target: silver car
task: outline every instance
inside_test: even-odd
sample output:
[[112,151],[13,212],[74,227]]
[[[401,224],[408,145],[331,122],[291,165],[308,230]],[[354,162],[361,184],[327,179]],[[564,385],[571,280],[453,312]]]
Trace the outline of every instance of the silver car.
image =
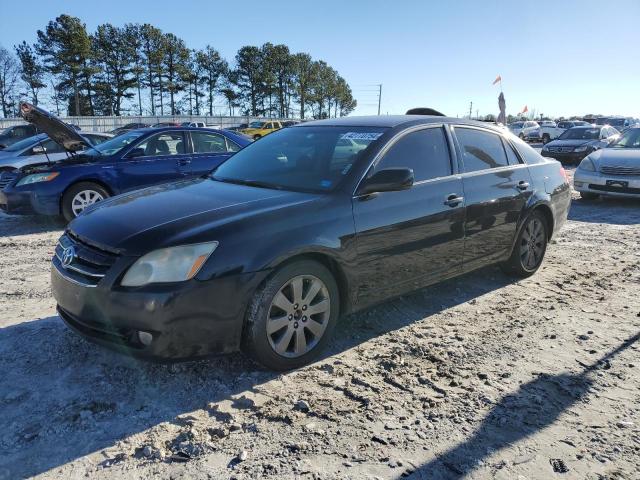
[[[46,162],[47,158],[52,161],[60,160],[66,158],[68,155],[64,149],[47,135],[42,133],[20,141],[0,150],[0,172],[7,170],[14,170],[29,165],[39,163]],[[113,137],[113,135],[102,133],[82,133],[83,137],[87,139],[91,145],[96,145]]]
[[583,159],[574,174],[574,187],[584,199],[595,199],[601,195],[640,198],[640,127],[627,129],[616,141],[606,148],[596,150]]

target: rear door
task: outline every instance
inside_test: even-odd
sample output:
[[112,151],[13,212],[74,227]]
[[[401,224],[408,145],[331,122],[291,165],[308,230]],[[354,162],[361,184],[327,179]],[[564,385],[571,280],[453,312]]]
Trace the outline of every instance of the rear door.
[[191,165],[191,170],[190,174],[200,176],[216,168],[234,153],[241,148],[221,134],[205,131],[189,131],[193,151]]
[[465,269],[471,269],[500,260],[510,254],[519,219],[532,192],[530,175],[527,167],[518,156],[509,142],[496,132],[480,128],[467,126],[456,126],[454,130],[459,157],[463,161],[461,166],[466,208],[464,258]]
[[163,131],[145,138],[130,151],[117,164],[120,188],[122,192],[156,184],[167,182],[188,176],[191,171],[190,165],[191,155],[187,152],[185,138],[182,131]]
[[420,287],[461,270],[464,242],[463,238],[464,204],[461,179],[454,167],[447,133],[442,124],[410,130],[395,140],[377,163],[369,170],[367,177],[384,168],[403,167],[414,169],[415,184],[408,190],[353,196],[353,207],[359,263],[359,301],[365,304],[377,298],[394,295]]

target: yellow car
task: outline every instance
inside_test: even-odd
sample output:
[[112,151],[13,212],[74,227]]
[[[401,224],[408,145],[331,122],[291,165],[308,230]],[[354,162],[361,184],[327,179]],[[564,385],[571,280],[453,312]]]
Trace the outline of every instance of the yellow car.
[[239,131],[255,140],[256,140],[264,136],[277,130],[282,128],[281,122],[277,121],[254,121],[249,124],[248,128]]

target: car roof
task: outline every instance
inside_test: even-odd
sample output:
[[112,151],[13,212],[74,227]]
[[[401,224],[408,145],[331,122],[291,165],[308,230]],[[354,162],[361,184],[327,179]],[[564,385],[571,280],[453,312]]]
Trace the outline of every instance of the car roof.
[[497,126],[482,122],[451,117],[447,117],[431,115],[381,115],[379,116],[363,116],[343,117],[321,120],[317,120],[301,123],[294,125],[289,128],[304,128],[310,126],[336,126],[359,127],[387,127],[391,128],[403,125],[439,123],[450,123],[497,128]]

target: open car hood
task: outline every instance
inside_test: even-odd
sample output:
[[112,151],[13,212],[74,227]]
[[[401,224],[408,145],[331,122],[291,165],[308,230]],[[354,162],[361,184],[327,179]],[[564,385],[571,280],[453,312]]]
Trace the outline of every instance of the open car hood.
[[48,112],[40,108],[23,101],[20,105],[20,114],[26,121],[33,124],[41,131],[48,134],[50,138],[60,145],[66,150],[70,152],[75,152],[91,146],[74,128],[59,119]]

